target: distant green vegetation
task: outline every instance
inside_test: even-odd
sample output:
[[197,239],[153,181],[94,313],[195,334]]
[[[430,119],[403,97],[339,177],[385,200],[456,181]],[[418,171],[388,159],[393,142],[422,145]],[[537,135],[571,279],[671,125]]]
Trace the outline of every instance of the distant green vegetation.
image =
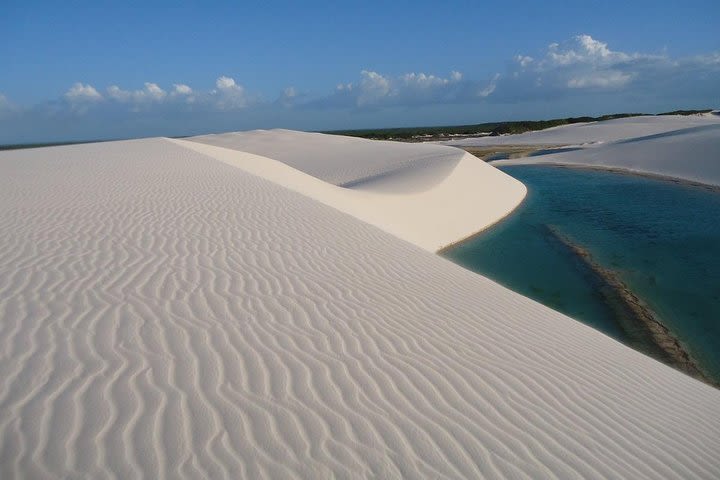
[[[460,136],[470,136],[516,134],[576,123],[594,122],[636,116],[644,116],[650,114],[636,113],[621,113],[594,117],[586,116],[534,121],[521,121],[493,122],[470,125],[394,128],[328,131],[322,133],[351,136],[371,139],[388,140],[413,141],[440,140]],[[681,110],[659,114],[657,115],[690,115],[711,112],[711,108],[706,110]]]
[[541,130],[554,127],[571,124],[592,122],[609,120],[613,119],[644,115],[639,113],[623,113],[619,114],[614,114],[597,117],[592,117],[588,116],[536,121],[523,121],[503,122],[491,130],[491,135],[516,134],[532,131]]
[[656,114],[661,116],[668,115],[691,115],[708,113],[712,111],[712,109],[707,109],[703,110],[676,110],[674,111]]

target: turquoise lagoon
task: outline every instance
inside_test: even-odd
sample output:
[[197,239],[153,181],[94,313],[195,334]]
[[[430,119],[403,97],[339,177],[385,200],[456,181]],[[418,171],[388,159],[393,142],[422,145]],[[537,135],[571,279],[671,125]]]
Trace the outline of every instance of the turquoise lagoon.
[[705,374],[720,383],[720,193],[716,190],[659,179],[595,170],[542,166],[512,166],[501,169],[528,186],[528,195],[517,211],[489,230],[443,253],[449,259],[587,324],[625,343],[632,344],[628,335],[599,291],[598,278],[550,231],[550,227],[589,252],[597,264],[613,271],[634,294],[642,300],[681,343]]

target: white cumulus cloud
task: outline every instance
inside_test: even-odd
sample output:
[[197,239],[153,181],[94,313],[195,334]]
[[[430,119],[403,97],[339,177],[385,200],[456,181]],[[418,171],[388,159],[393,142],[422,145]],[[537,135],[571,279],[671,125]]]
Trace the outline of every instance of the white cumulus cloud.
[[588,54],[597,56],[602,57],[607,57],[613,53],[608,49],[607,44],[600,41],[594,39],[589,35],[584,34],[582,35],[576,36],[576,41],[581,45]]
[[145,83],[145,88],[144,93],[150,98],[154,100],[161,100],[166,97],[166,92],[155,83]]
[[551,43],[540,56],[534,58],[528,55],[517,55],[513,66],[508,73],[497,80],[492,97],[499,101],[514,101],[558,97],[570,92],[591,89],[598,91],[605,90],[614,92],[628,88],[635,82],[650,81],[669,75],[672,63],[665,55],[625,52],[611,49],[608,44],[587,34],[581,34],[561,43]]
[[389,79],[376,72],[364,70],[360,72],[362,78],[359,85],[360,94],[357,99],[357,104],[360,106],[376,103],[382,98],[392,94]]
[[143,89],[130,91],[122,89],[116,85],[108,86],[107,93],[109,98],[121,102],[132,102],[138,104],[155,101],[156,102],[162,101],[168,94],[160,87],[156,83],[146,82]]
[[248,106],[248,99],[244,87],[236,82],[232,77],[222,76],[216,80],[216,90],[210,92],[214,97],[216,107],[223,110],[238,109],[244,108]]
[[220,76],[216,81],[216,86],[219,90],[228,91],[237,90],[241,90],[244,88],[237,84],[233,78],[224,76]]
[[[446,85],[452,81],[459,81],[463,75],[458,72],[452,72],[451,79],[439,77],[432,75],[427,75],[423,73],[409,73],[402,76],[401,78],[405,85],[408,86],[422,88],[428,88]],[[458,79],[456,80],[452,79],[454,75]]]
[[117,85],[113,85],[109,87],[108,86],[107,91],[109,98],[119,101],[129,101],[132,97],[132,92],[120,89]]
[[191,95],[193,92],[192,88],[187,85],[183,84],[175,84],[173,85],[174,89],[172,93],[178,95]]
[[100,101],[104,98],[94,87],[89,84],[84,84],[77,82],[64,94],[65,98],[71,101],[89,101],[91,102]]
[[197,100],[195,93],[191,87],[185,84],[173,84],[173,90],[169,93],[169,98],[174,100],[183,102],[187,104],[194,104]]
[[250,104],[249,96],[243,87],[230,77],[222,76],[215,80],[215,88],[211,90],[197,91],[187,84],[181,83],[175,83],[166,90],[157,83],[151,82],[145,82],[142,89],[127,89],[117,85],[112,85],[106,88],[104,97],[93,86],[80,83],[75,84],[64,96],[73,105],[77,105],[76,111],[86,110],[91,101],[96,101],[104,99],[110,100],[106,107],[110,108],[119,109],[123,106],[129,111],[136,112],[146,112],[152,109],[161,109],[165,111],[212,110],[224,110],[244,108]]
[[448,77],[443,77],[422,72],[411,72],[395,76],[385,74],[370,70],[361,70],[359,82],[338,83],[334,94],[318,99],[308,104],[326,107],[346,107],[375,108],[394,105],[408,105],[426,103],[436,103],[441,100],[457,98],[464,83],[462,73],[458,71],[452,71]]

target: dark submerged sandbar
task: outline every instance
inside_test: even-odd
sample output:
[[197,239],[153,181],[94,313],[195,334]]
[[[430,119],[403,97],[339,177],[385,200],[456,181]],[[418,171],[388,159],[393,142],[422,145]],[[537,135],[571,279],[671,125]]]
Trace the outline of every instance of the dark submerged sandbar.
[[697,379],[716,387],[720,388],[720,384],[712,381],[705,375],[679,341],[658,319],[652,310],[628,288],[615,272],[598,264],[587,249],[575,243],[552,226],[547,225],[547,231],[556,241],[565,246],[586,269],[591,272],[605,302],[613,311],[620,327],[626,335],[632,347],[657,359]]

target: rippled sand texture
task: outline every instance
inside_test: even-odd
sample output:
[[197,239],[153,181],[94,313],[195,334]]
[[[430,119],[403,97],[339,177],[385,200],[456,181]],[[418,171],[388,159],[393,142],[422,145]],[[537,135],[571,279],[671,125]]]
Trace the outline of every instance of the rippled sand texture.
[[407,242],[310,198],[162,138],[0,153],[0,478],[444,478],[718,478],[720,474],[720,392],[631,350],[601,334]]

